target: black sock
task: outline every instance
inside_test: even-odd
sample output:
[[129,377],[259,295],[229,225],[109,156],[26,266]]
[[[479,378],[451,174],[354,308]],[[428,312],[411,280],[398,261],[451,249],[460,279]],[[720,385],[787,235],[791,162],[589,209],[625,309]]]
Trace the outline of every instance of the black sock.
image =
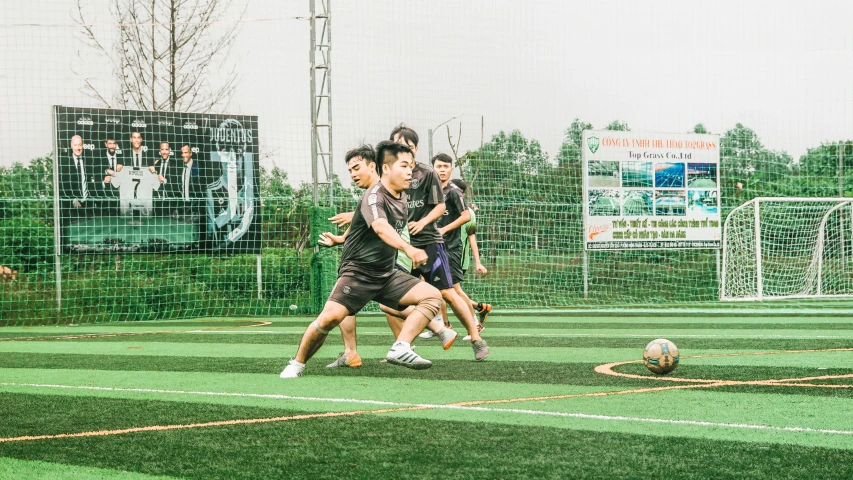
[[483,308],[482,303],[477,302],[475,307],[477,311],[482,311]]

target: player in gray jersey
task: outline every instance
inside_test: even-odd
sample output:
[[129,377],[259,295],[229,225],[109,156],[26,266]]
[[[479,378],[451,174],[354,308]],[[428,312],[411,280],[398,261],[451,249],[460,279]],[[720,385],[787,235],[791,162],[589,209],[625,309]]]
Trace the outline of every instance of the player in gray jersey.
[[[412,245],[425,250],[428,255],[428,260],[423,266],[414,268],[412,274],[416,276],[421,275],[429,283],[440,290],[443,298],[451,307],[456,317],[460,319],[470,335],[472,347],[477,361],[485,360],[489,353],[488,344],[481,338],[469,304],[454,290],[449,256],[446,251],[443,238],[435,225],[435,221],[443,215],[446,209],[440,181],[432,167],[417,162],[412,174],[412,180],[407,193],[409,197],[409,229]],[[392,131],[390,139],[395,142],[406,145],[417,155],[418,143],[418,136],[415,131],[401,124]]]
[[407,210],[405,189],[409,186],[414,159],[410,148],[391,142],[381,142],[377,147],[377,160],[381,165],[381,179],[361,196],[349,230],[342,236],[324,233],[320,240],[327,245],[344,244],[338,279],[321,313],[305,332],[296,355],[281,373],[281,378],[295,378],[302,375],[306,363],[323,344],[330,330],[339,325],[346,317],[355,315],[371,300],[402,308],[413,306],[412,312],[406,319],[399,335],[386,356],[388,363],[415,369],[430,368],[431,362],[417,355],[411,348],[411,342],[440,308],[441,294],[432,286],[394,269],[396,250],[404,249],[417,267],[426,262],[427,256],[424,251],[405,243],[398,233],[406,227]]

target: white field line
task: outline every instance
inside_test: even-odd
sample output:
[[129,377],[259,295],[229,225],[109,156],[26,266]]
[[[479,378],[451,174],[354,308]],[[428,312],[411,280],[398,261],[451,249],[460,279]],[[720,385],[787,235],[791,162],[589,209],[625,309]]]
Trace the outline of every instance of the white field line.
[[853,435],[852,430],[822,429],[807,427],[762,425],[758,424],[714,422],[693,420],[683,420],[576,413],[470,406],[434,404],[417,404],[398,402],[342,398],[306,397],[271,394],[261,394],[226,392],[213,392],[111,387],[83,386],[50,384],[35,384],[0,382],[0,386],[10,386],[40,388],[75,389],[103,391],[170,394],[280,399],[306,401],[379,405],[405,408],[410,407],[418,407],[426,409],[475,411],[480,412],[505,413],[539,416],[549,416],[607,421],[662,424],[681,425],[718,428],[733,428],[753,430],[840,435]]

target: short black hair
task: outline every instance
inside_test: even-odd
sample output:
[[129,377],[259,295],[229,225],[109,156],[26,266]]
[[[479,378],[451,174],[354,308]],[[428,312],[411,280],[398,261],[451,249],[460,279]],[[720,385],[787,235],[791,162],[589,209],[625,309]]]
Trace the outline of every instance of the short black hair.
[[380,176],[382,175],[382,166],[386,163],[386,159],[393,159],[392,161],[388,162],[389,166],[396,162],[397,158],[400,153],[408,153],[414,156],[412,149],[406,145],[405,145],[391,141],[381,141],[376,148],[376,154],[377,170]]
[[419,142],[419,138],[416,132],[412,129],[401,123],[392,130],[389,140],[394,141],[398,135],[407,141],[407,143],[410,142],[417,148]]
[[451,182],[459,188],[463,193],[464,194],[467,190],[468,186],[466,182],[464,180],[460,179],[456,178],[458,179],[451,179]]
[[376,152],[372,145],[367,144],[363,144],[356,148],[349,150],[346,154],[345,158],[345,162],[348,166],[350,160],[356,157],[360,157],[367,163],[376,163]]
[[448,154],[444,153],[437,153],[431,160],[431,165],[435,166],[434,165],[436,161],[441,161],[453,165],[453,159]]

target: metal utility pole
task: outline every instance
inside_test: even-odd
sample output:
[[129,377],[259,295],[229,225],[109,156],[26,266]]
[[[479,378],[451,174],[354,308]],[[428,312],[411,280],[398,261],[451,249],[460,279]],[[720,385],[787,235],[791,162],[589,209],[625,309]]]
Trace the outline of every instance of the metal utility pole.
[[[330,0],[309,0],[310,8],[310,80],[312,139],[311,144],[313,192],[313,206],[319,206],[319,185],[326,183],[329,187],[329,204],[331,205],[334,198],[333,185],[332,114],[331,89],[331,21]],[[325,182],[319,179],[319,167],[322,163],[325,174]]]

